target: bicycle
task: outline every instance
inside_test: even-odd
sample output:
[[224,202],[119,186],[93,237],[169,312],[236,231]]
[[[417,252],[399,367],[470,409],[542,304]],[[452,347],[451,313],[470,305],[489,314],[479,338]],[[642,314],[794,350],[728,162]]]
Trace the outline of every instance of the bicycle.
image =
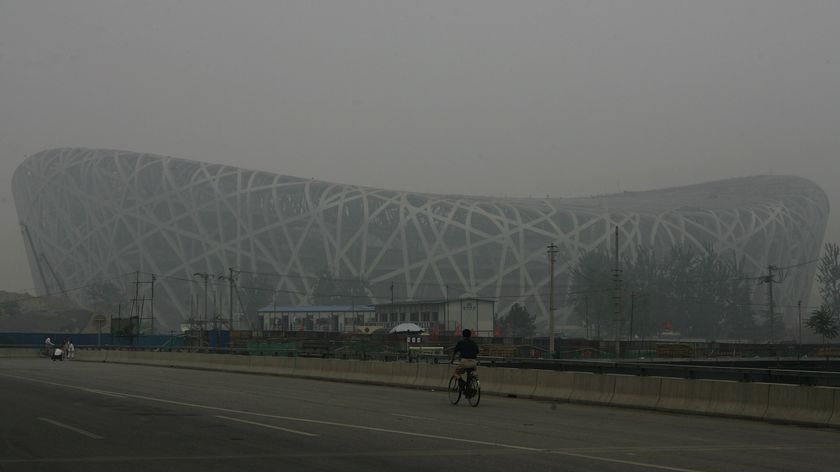
[[457,376],[453,375],[450,379],[448,387],[448,396],[449,400],[452,405],[457,405],[462,395],[466,398],[472,407],[478,406],[481,394],[480,387],[480,381],[474,373],[475,369],[465,369],[466,375],[466,381]]

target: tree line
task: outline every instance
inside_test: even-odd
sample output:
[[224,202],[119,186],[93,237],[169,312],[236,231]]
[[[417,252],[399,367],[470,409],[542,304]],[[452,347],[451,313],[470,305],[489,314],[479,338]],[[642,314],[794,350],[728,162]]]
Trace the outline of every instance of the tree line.
[[[743,260],[730,253],[722,253],[709,245],[701,251],[687,245],[675,245],[663,254],[657,254],[653,249],[639,246],[633,254],[626,254],[619,260],[620,298],[616,317],[616,277],[614,257],[604,249],[582,253],[571,269],[569,287],[560,303],[569,308],[571,321],[586,329],[589,338],[612,339],[650,338],[666,332],[679,333],[680,337],[712,340],[719,339],[744,339],[754,341],[765,341],[771,338],[771,332],[784,333],[785,325],[777,314],[771,319],[768,306],[755,302],[757,290],[766,290],[765,276],[745,273]],[[812,311],[804,324],[826,340],[840,336],[840,246],[828,242],[818,263],[816,278],[821,299],[820,306]],[[536,331],[535,317],[523,305],[515,304],[498,322],[505,336],[533,336]]]

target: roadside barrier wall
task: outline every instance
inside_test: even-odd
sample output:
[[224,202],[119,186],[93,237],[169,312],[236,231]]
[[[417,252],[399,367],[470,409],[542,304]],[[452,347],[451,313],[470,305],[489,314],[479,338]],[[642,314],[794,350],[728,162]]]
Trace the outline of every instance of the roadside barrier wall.
[[768,407],[765,418],[770,420],[789,421],[806,424],[828,425],[831,420],[834,409],[835,396],[837,389],[828,387],[813,387],[779,384],[772,384],[769,388],[769,398]]
[[835,390],[835,396],[833,413],[831,418],[829,422],[829,426],[837,428],[840,428],[840,390]]
[[38,357],[40,356],[41,350],[36,348],[0,348],[0,358],[5,358]]
[[[675,412],[742,418],[840,428],[840,388],[726,381],[634,376],[487,367],[481,367],[478,372],[483,393],[523,398],[647,409]],[[81,350],[76,353],[76,361],[126,363],[251,373],[441,390],[446,389],[452,370],[450,365],[310,358],[132,351]],[[0,350],[0,356],[21,355]],[[38,356],[38,350],[32,350],[31,356]]]
[[537,379],[535,389],[532,397],[536,399],[558,401],[565,402],[570,400],[573,387],[574,374],[570,372],[566,372],[542,370],[537,370]]
[[612,375],[605,375],[590,373],[585,373],[575,372],[573,375],[573,388],[570,397],[570,401],[580,403],[603,404],[609,404],[614,393],[615,387],[616,376]]
[[639,376],[615,375],[615,379],[614,392],[610,401],[610,406],[631,407],[651,409],[655,408],[658,401],[662,378],[656,377],[643,377]]

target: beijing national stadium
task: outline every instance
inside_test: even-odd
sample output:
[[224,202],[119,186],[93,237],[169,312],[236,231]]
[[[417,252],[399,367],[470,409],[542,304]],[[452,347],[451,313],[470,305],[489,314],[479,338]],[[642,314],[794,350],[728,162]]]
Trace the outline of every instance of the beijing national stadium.
[[[504,313],[515,303],[526,305],[545,334],[551,279],[546,247],[553,243],[559,248],[553,275],[558,288],[567,285],[578,256],[594,249],[610,253],[617,238],[620,253],[631,253],[645,247],[663,252],[677,244],[735,254],[748,274],[765,274],[768,265],[799,266],[774,293],[780,306],[808,298],[816,265],[802,265],[819,257],[829,210],[826,194],[810,180],[789,176],[768,175],[737,178],[674,188],[575,198],[503,198],[415,193],[320,181],[158,155],[103,149],[60,148],[33,154],[20,165],[13,177],[14,198],[37,295],[68,293],[83,303],[88,291],[72,289],[112,281],[131,293],[137,281],[129,273],[155,274],[155,321],[159,330],[178,329],[205,296],[220,304],[227,286],[224,277],[236,270],[241,291],[249,285],[269,294],[268,303],[290,306],[312,304],[326,277],[335,291],[351,285],[370,303],[474,297],[494,300],[497,313]],[[211,293],[205,291],[210,277]]]

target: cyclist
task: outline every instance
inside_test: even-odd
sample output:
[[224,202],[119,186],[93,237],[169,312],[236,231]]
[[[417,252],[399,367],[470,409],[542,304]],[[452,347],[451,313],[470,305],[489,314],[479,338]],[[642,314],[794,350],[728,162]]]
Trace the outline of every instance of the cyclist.
[[52,355],[52,351],[55,346],[55,345],[52,341],[50,336],[47,336],[44,342],[44,352],[47,357],[51,357]]
[[460,354],[460,361],[456,367],[453,376],[458,378],[459,382],[463,383],[461,376],[467,369],[471,369],[475,370],[477,367],[477,356],[479,352],[479,347],[476,342],[471,339],[471,331],[465,328],[462,332],[462,339],[457,343],[452,352],[450,358],[450,363],[454,363],[456,353]]

